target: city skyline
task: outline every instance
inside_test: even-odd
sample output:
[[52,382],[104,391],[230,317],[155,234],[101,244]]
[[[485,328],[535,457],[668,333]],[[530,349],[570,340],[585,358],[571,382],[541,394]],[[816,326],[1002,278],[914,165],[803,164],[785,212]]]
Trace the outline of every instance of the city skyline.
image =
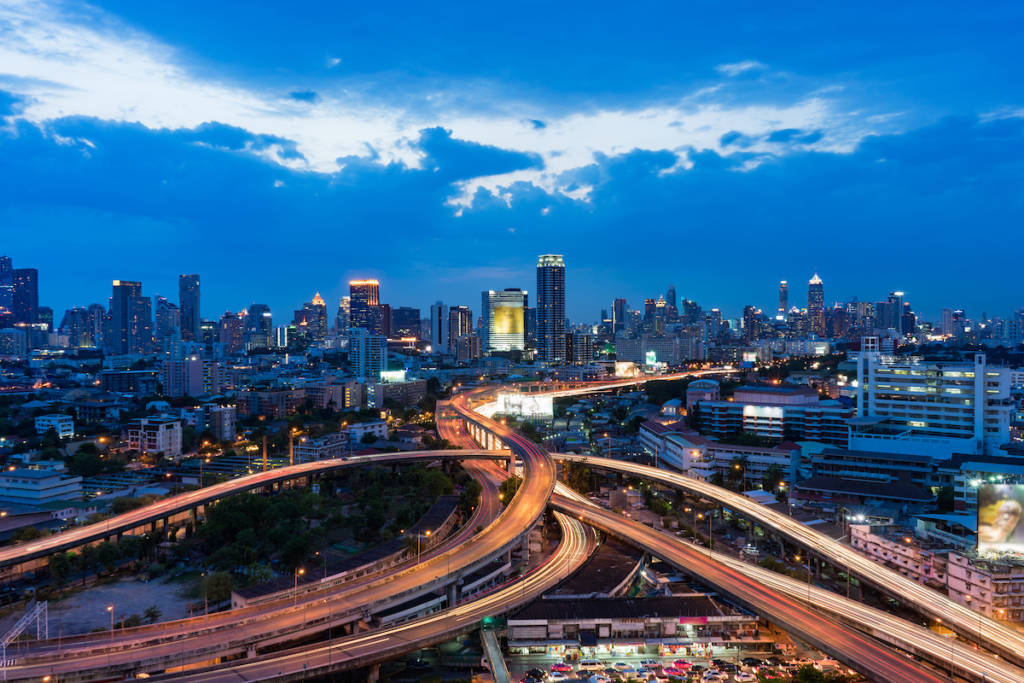
[[[353,277],[376,277],[387,283],[388,298],[424,309],[436,299],[470,304],[483,288],[531,287],[535,254],[564,253],[573,265],[566,310],[576,319],[591,318],[617,296],[637,301],[675,283],[681,295],[738,315],[746,303],[768,309],[777,279],[801,282],[818,271],[827,283],[826,301],[904,290],[930,318],[947,306],[1004,315],[1021,304],[1003,280],[1013,270],[1023,207],[1005,198],[1022,182],[1016,160],[1024,151],[1020,74],[1011,68],[1019,48],[1003,28],[1021,21],[1019,5],[990,3],[985,13],[928,8],[821,8],[798,27],[775,13],[707,8],[588,8],[595,20],[583,26],[570,8],[545,8],[543,23],[526,7],[500,19],[488,13],[456,21],[449,6],[435,8],[449,23],[407,7],[408,25],[368,7],[338,15],[269,17],[261,7],[185,8],[174,18],[131,3],[109,1],[79,12],[55,3],[8,3],[1,9],[0,148],[0,218],[6,252],[22,263],[39,261],[40,235],[47,236],[40,295],[56,309],[102,299],[112,278],[140,280],[169,297],[181,272],[203,274],[205,315],[259,301],[287,311],[319,291],[333,304]],[[286,48],[267,51],[261,29],[272,26],[288,37]],[[616,29],[631,22],[644,40],[621,39]],[[214,40],[203,11],[225,19]],[[956,287],[941,267],[955,253]],[[875,250],[878,258],[861,258],[862,246]],[[695,27],[679,41],[677,25]],[[434,26],[429,41],[417,27]],[[61,299],[74,290],[84,301]]]

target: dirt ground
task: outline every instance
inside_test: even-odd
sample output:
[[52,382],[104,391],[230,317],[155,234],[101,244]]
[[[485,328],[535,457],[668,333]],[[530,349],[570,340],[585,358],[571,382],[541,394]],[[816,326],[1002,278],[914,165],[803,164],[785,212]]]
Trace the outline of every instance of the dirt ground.
[[64,635],[84,633],[99,628],[110,629],[110,615],[106,607],[114,605],[114,623],[133,614],[142,616],[147,606],[156,605],[162,612],[160,621],[188,617],[188,600],[183,594],[186,585],[175,582],[165,582],[159,579],[146,582],[133,578],[126,578],[116,582],[92,587],[58,602],[51,602],[49,608],[49,625],[51,638],[56,637],[59,631]]

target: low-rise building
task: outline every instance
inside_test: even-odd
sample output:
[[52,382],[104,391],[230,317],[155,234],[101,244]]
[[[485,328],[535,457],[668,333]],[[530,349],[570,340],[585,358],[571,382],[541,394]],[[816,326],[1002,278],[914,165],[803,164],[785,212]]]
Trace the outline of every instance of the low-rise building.
[[345,427],[345,431],[354,442],[361,442],[368,434],[378,439],[386,439],[388,435],[388,428],[386,423],[382,419],[369,422],[355,423]]
[[350,451],[351,435],[348,431],[343,431],[297,441],[294,446],[294,454],[296,462],[308,462],[320,460],[342,458]]
[[78,476],[70,476],[61,471],[49,469],[17,469],[0,471],[0,503],[30,507],[37,507],[57,501],[77,499],[82,497],[82,478]]
[[164,416],[141,418],[129,422],[127,430],[129,448],[136,450],[143,454],[149,454],[161,453],[165,456],[174,457],[181,455],[182,443],[181,419],[177,418]]
[[42,435],[52,429],[56,432],[57,436],[62,439],[71,439],[74,435],[74,420],[72,416],[64,414],[49,414],[35,417],[35,429],[37,434]]

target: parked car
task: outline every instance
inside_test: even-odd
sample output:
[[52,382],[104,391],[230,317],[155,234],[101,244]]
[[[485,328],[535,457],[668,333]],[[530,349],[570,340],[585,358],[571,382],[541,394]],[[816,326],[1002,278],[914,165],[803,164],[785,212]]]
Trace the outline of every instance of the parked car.
[[754,674],[743,671],[735,673],[733,678],[736,683],[756,683],[757,678]]
[[572,667],[567,664],[563,662],[557,662],[550,667],[552,672],[566,673],[570,673],[573,671]]
[[756,667],[761,666],[765,663],[761,659],[754,657],[747,656],[741,660],[743,665],[751,667]]

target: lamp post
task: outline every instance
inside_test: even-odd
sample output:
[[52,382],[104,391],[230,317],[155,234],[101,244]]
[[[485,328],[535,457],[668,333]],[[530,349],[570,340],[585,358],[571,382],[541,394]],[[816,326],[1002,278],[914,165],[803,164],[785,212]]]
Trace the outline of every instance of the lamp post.
[[301,567],[297,567],[295,571],[294,576],[293,601],[293,607],[297,602],[297,583],[299,575],[304,575],[305,569]]
[[106,610],[110,616],[110,646],[108,649],[108,667],[110,664],[111,653],[113,645],[114,623],[114,605],[107,605]]
[[202,571],[201,576],[201,582],[203,590],[204,606],[204,619],[208,616],[208,588],[206,579],[206,573]]
[[734,469],[742,472],[741,479],[741,491],[746,491],[746,467],[738,463],[733,465]]
[[421,563],[420,562],[421,548],[421,540],[423,536],[429,538],[431,533],[429,529],[423,534],[417,533],[417,564]]
[[323,579],[326,579],[326,555],[324,554],[322,555],[320,551],[316,551],[315,556],[322,558],[323,572]]

